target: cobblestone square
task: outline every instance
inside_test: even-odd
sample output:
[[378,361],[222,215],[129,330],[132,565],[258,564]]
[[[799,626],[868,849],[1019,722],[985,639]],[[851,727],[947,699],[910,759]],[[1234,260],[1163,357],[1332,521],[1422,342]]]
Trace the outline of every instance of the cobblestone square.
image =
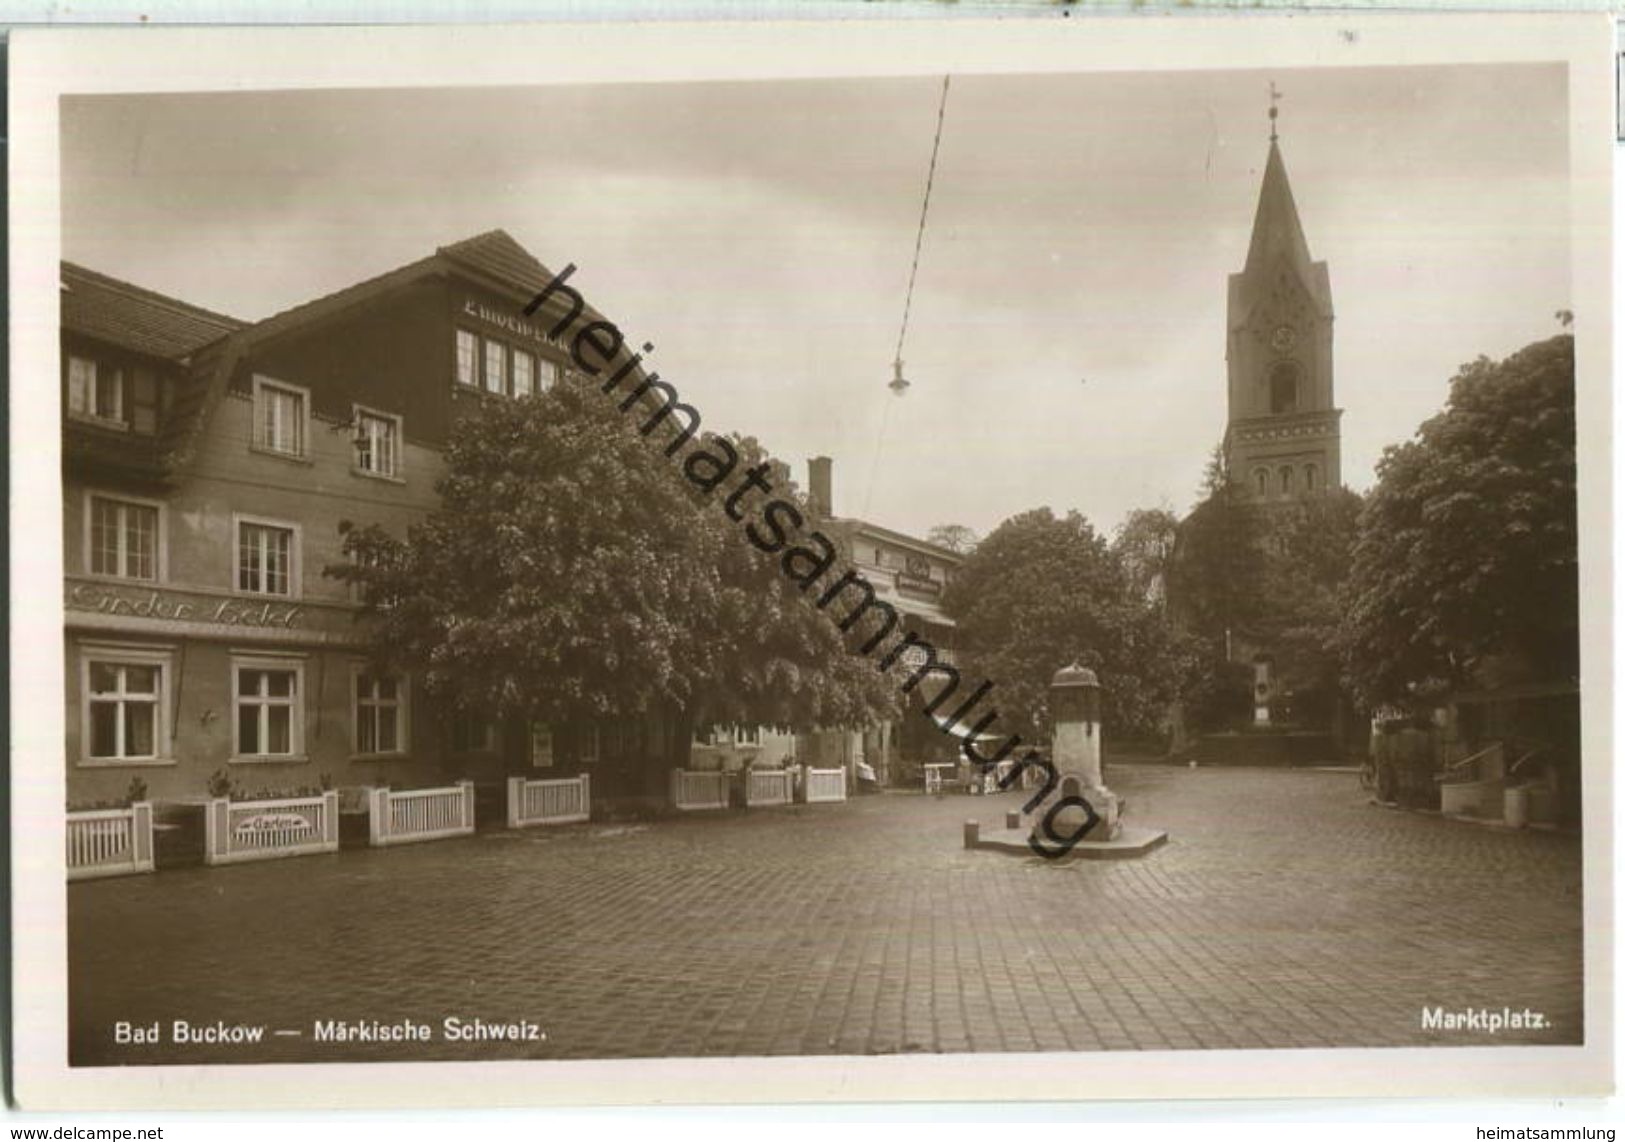
[[[69,886],[71,1061],[77,1065],[210,1062],[844,1054],[923,1052],[1577,1044],[1583,1041],[1581,863],[1577,837],[1496,829],[1373,806],[1349,772],[1113,766],[1109,780],[1128,800],[1130,820],[1169,829],[1170,844],[1139,861],[1058,863],[962,849],[961,822],[973,817],[992,830],[1021,798],[886,794],[830,804],[709,814],[647,824],[483,831],[471,839],[73,884]],[[1544,1028],[1499,1031],[1426,1029],[1421,1015],[1431,1007],[1542,1012]],[[317,1042],[322,1020],[428,1023],[435,1033],[428,1042]],[[446,1040],[445,1018],[537,1024],[535,1041]],[[260,1043],[174,1044],[173,1021],[265,1027]],[[115,1043],[117,1023],[162,1027],[158,1045]]]

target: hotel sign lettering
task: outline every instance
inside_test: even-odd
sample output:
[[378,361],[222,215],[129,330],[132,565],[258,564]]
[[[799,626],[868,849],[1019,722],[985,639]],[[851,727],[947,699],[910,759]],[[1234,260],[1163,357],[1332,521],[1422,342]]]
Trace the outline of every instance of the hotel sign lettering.
[[472,298],[467,298],[464,303],[462,313],[467,316],[497,327],[511,334],[546,344],[556,344],[543,329],[513,316],[497,308],[487,305]]
[[901,592],[917,596],[936,597],[942,595],[943,583],[931,577],[929,562],[923,559],[910,556],[906,569],[896,572],[896,587]]
[[174,621],[183,621],[239,627],[294,629],[302,624],[303,608],[296,604],[203,596],[158,589],[133,589],[84,583],[70,585],[66,606],[71,610],[89,611],[107,615]]

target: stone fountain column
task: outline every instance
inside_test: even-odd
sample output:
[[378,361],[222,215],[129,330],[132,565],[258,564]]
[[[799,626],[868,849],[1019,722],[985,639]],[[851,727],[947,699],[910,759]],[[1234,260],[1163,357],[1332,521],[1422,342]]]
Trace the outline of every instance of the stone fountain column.
[[[1051,758],[1057,777],[1057,787],[1034,811],[1035,822],[1041,822],[1056,804],[1068,798],[1085,800],[1100,820],[1085,837],[1091,841],[1115,841],[1121,836],[1122,801],[1105,786],[1102,765],[1102,731],[1100,709],[1100,683],[1094,671],[1075,663],[1056,672],[1050,687],[1050,706],[1054,724]],[[1057,812],[1051,826],[1056,834],[1067,835],[1081,827],[1088,813],[1073,801]]]

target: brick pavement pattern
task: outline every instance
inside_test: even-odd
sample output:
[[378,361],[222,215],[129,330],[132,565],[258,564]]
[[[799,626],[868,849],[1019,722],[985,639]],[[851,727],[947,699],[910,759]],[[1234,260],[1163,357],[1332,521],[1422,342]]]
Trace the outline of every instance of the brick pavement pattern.
[[[73,1064],[662,1056],[1576,1043],[1583,1041],[1581,859],[1575,837],[1493,829],[1373,806],[1348,772],[1113,767],[1132,820],[1170,829],[1171,843],[1138,862],[1058,862],[962,849],[962,820],[996,829],[1021,798],[888,794],[832,804],[702,815],[644,825],[582,825],[220,868],[185,869],[70,885],[70,1054]],[[181,1020],[301,1030],[254,1046],[116,1046],[113,1024]],[[1548,1029],[1491,1034],[1423,1029],[1421,1010],[1434,1006],[1543,1011]],[[410,1020],[435,1028],[431,1043],[317,1043],[315,1020]],[[529,1044],[446,1042],[439,1031],[444,1017],[535,1021],[547,1037]]]

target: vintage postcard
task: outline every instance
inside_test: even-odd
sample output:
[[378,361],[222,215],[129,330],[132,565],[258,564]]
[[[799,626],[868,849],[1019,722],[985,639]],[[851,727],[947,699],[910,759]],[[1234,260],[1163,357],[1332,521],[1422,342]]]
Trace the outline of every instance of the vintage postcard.
[[14,1040],[19,1097],[35,1107],[1606,1094],[1612,1067],[1611,625],[1612,26],[1601,15],[601,26],[20,33],[12,50]]

